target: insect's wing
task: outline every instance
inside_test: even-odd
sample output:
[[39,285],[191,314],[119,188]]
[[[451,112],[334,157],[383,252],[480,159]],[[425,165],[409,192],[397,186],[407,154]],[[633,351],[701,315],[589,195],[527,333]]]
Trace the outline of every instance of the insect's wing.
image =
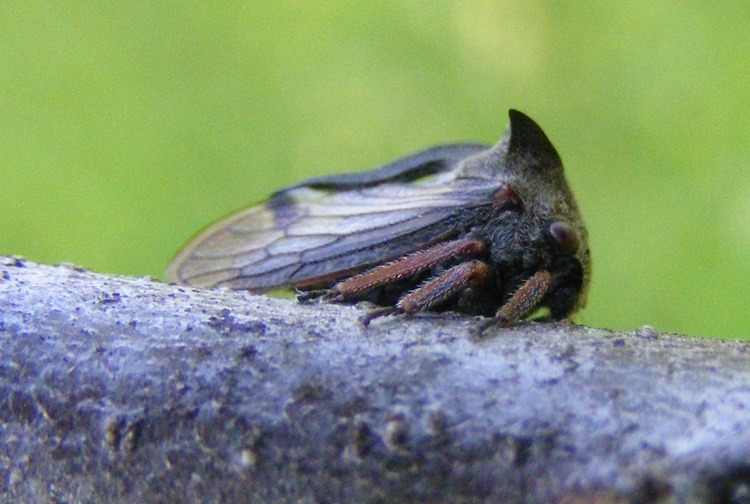
[[408,185],[411,180],[452,170],[460,160],[488,149],[484,144],[465,143],[433,147],[402,158],[373,170],[313,178],[277,191],[272,199],[226,219],[210,227],[191,241],[172,262],[167,271],[168,281],[212,287],[217,286],[262,291],[280,287],[326,283],[409,251],[439,238],[436,234],[443,233],[457,207],[470,201],[476,196],[456,191],[445,185]]
[[279,194],[301,187],[341,189],[364,187],[386,182],[408,182],[423,177],[443,172],[451,169],[460,161],[470,156],[486,151],[490,146],[477,143],[457,143],[428,148],[424,150],[398,159],[375,169],[351,173],[339,174],[313,178],[282,188],[273,194]]
[[444,239],[455,233],[457,221],[466,222],[466,209],[491,200],[491,195],[498,188],[484,181],[453,181],[427,184],[387,183],[367,187],[333,191],[303,187],[282,193],[263,204],[248,209],[214,225],[195,238],[176,258],[166,272],[170,281],[205,286],[223,286],[260,292],[281,287],[329,285],[337,279]]

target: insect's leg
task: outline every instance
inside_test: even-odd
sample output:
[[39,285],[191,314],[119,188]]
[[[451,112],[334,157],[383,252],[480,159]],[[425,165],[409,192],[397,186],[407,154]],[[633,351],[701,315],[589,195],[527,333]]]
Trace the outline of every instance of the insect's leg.
[[483,241],[473,239],[462,239],[443,243],[403,258],[395,262],[382,265],[366,273],[338,283],[332,288],[334,299],[339,300],[357,299],[361,295],[374,289],[409,277],[432,268],[450,259],[463,255],[470,257],[476,257],[483,253],[486,247]]
[[394,315],[404,313],[399,308],[395,307],[381,307],[369,311],[364,315],[358,318],[358,322],[362,327],[367,328],[373,319],[378,318],[385,316]]
[[382,316],[396,314],[409,314],[427,310],[445,301],[450,297],[469,286],[475,286],[484,285],[491,276],[491,268],[487,263],[477,260],[472,260],[453,267],[440,276],[431,280],[402,297],[395,307],[371,311],[359,321],[365,326],[373,319]]
[[399,300],[397,307],[405,313],[413,313],[426,310],[443,302],[453,295],[470,286],[480,286],[485,284],[491,275],[491,268],[487,263],[477,260],[473,260],[453,267],[443,274],[407,294]]
[[330,293],[330,289],[317,289],[313,290],[296,290],[295,297],[296,301],[302,304],[310,303],[316,300],[325,299]]
[[545,270],[541,270],[530,277],[498,311],[494,317],[486,323],[481,326],[480,333],[493,325],[509,326],[525,317],[538,307],[539,303],[547,292],[551,284],[551,274]]

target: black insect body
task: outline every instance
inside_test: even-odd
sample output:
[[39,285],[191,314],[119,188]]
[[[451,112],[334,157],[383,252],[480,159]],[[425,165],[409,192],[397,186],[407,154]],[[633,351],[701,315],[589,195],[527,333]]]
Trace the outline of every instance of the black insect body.
[[375,316],[431,310],[450,310],[493,317],[488,324],[510,325],[527,317],[541,307],[548,307],[550,320],[564,319],[584,305],[590,274],[590,257],[586,230],[566,180],[559,155],[538,125],[522,113],[511,109],[509,129],[497,145],[455,144],[430,148],[370,171],[309,179],[277,191],[271,199],[213,225],[193,239],[170,265],[166,276],[173,282],[210,287],[222,286],[259,292],[289,287],[319,295],[328,300],[342,302],[371,301],[381,306],[364,317],[365,324]]

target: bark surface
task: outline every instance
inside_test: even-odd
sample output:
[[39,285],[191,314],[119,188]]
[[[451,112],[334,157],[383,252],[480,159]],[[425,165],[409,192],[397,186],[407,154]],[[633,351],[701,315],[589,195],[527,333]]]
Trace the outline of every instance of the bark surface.
[[480,341],[469,336],[480,320],[450,315],[381,318],[365,330],[356,323],[364,308],[322,304],[300,305],[293,301],[222,290],[204,290],[170,286],[151,279],[100,275],[69,266],[42,266],[17,258],[1,258],[0,267],[0,455],[0,502],[86,502],[429,503],[678,502],[742,503],[750,500],[750,344],[661,334],[647,327],[631,334],[564,324],[527,324],[492,332]]

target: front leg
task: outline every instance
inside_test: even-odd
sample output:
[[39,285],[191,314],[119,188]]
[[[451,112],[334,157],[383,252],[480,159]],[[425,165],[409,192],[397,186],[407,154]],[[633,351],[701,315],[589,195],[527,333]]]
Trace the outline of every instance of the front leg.
[[507,327],[523,319],[534,311],[538,306],[548,291],[552,281],[551,274],[545,270],[540,270],[528,279],[498,311],[494,317],[487,322],[481,325],[479,331],[480,334],[490,327],[497,325]]

